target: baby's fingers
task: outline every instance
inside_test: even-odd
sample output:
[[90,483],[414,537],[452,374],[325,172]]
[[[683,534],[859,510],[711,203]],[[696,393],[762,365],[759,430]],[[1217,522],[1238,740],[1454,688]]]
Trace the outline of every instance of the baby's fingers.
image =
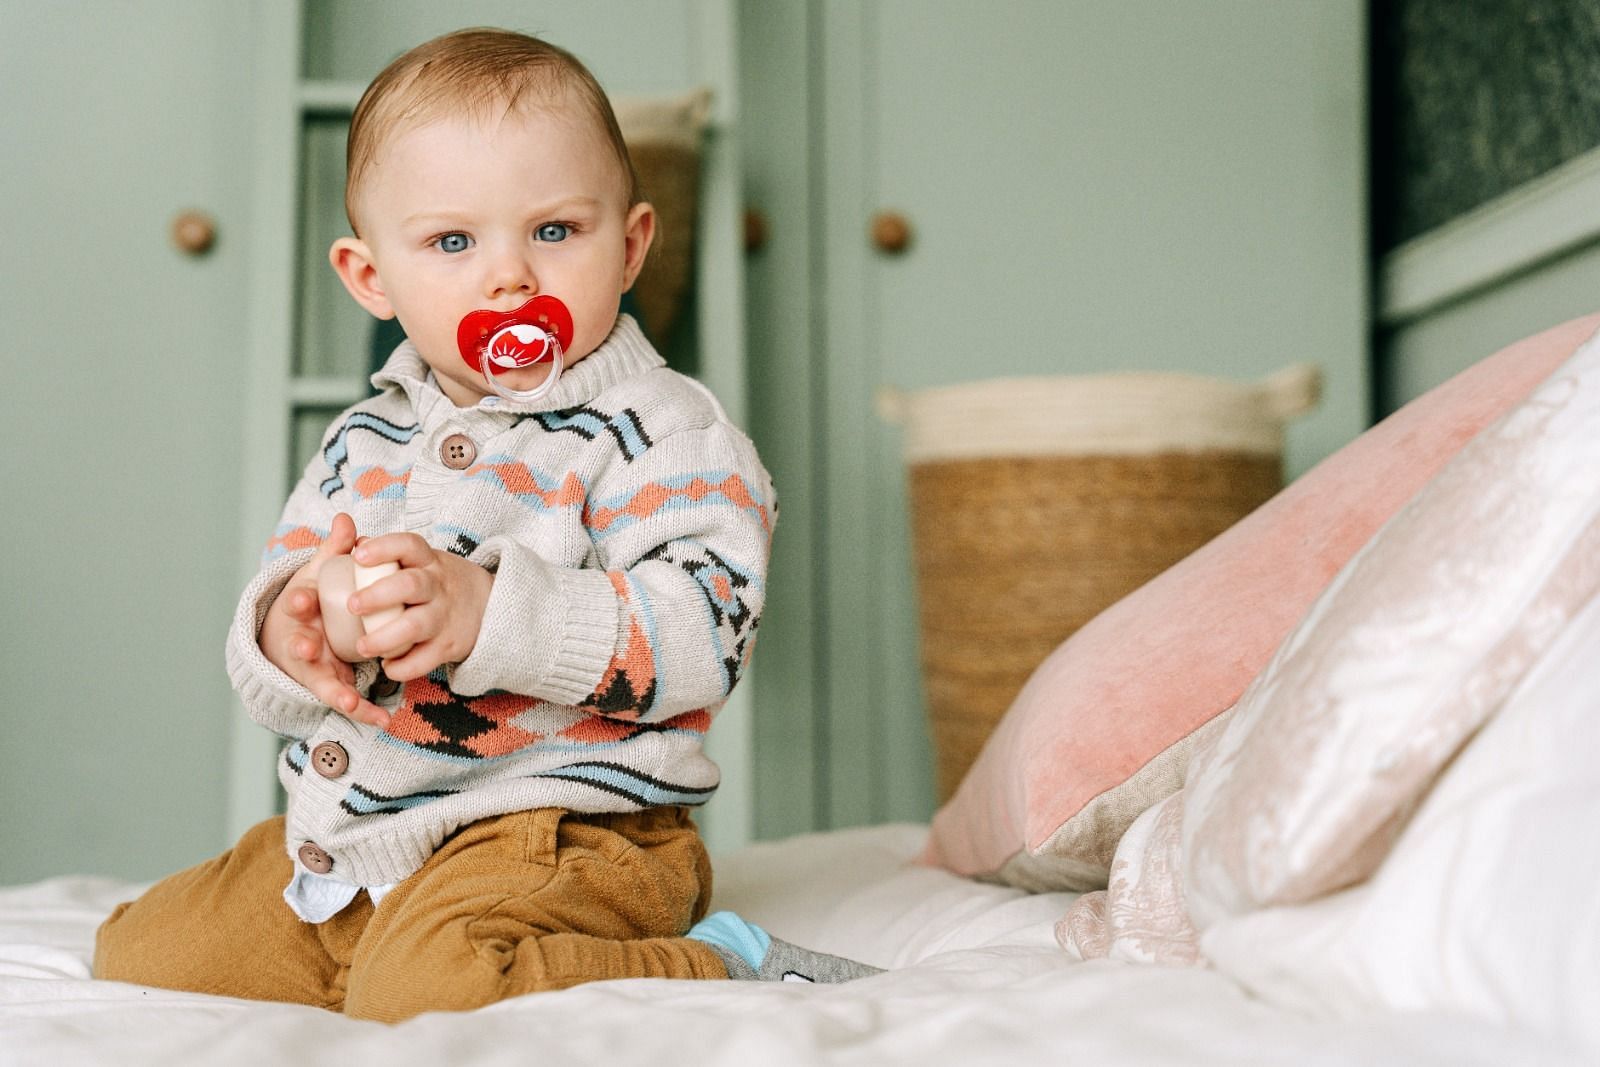
[[307,585],[291,585],[280,598],[280,602],[289,616],[302,624],[312,622],[320,616],[320,608],[315,591]]
[[349,553],[357,543],[357,532],[353,518],[348,513],[340,512],[333,517],[328,536],[317,549],[316,556],[322,558]]
[[380,563],[390,561],[398,562],[402,568],[414,568],[426,566],[434,561],[436,551],[421,537],[415,533],[397,532],[368,538],[360,543],[352,552],[356,561],[364,566],[375,566]]
[[409,605],[423,604],[437,596],[437,581],[426,570],[402,569],[379,579],[352,595],[348,603],[349,608],[353,613],[363,617],[364,624],[374,630],[391,622]]
[[320,644],[308,634],[303,632],[290,639],[290,651],[295,658],[307,664],[316,664],[320,653]]
[[[403,656],[416,644],[432,635],[426,631],[424,623],[427,611],[417,608],[410,608],[394,619],[360,638],[357,644],[358,653],[368,658],[384,660],[386,664],[390,659]],[[396,680],[409,680],[391,675]]]
[[322,703],[354,720],[385,728],[390,724],[390,713],[361,697],[354,687],[332,676],[326,676],[316,680],[311,690]]
[[439,667],[452,661],[443,651],[439,641],[429,640],[409,647],[404,653],[392,658],[385,658],[383,664],[385,674],[394,681],[409,681],[426,676]]

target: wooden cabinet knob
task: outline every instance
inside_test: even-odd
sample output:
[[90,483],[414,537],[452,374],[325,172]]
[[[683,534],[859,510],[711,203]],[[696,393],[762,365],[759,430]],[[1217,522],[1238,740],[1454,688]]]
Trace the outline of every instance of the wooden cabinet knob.
[[888,254],[900,254],[910,245],[913,234],[911,224],[902,214],[892,211],[880,211],[871,219],[870,232],[872,243],[881,251]]
[[768,224],[764,213],[754,207],[745,209],[743,220],[743,234],[744,248],[747,253],[759,252],[765,245],[768,239]]
[[192,256],[204,256],[213,246],[216,239],[216,222],[209,214],[198,211],[184,211],[175,216],[171,225],[171,235],[174,245],[181,251]]

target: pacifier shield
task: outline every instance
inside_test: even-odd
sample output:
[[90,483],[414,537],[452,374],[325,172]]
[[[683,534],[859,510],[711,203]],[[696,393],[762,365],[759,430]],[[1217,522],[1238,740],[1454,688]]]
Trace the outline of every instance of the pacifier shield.
[[541,327],[520,323],[515,323],[501,328],[490,337],[480,358],[487,358],[494,367],[504,370],[530,366],[544,358],[549,348],[551,334]]
[[509,312],[478,309],[465,315],[458,326],[458,349],[464,361],[475,371],[483,374],[485,355],[497,370],[508,370],[543,362],[551,357],[548,339],[552,336],[564,352],[571,345],[573,324],[570,312],[558,298],[541,294],[532,298],[519,308]]

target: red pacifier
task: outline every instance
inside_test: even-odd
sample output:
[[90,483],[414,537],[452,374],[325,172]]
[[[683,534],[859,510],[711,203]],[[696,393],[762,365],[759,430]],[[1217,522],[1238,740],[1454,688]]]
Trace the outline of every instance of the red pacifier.
[[[463,359],[473,370],[478,371],[491,391],[508,400],[523,402],[539,400],[553,389],[563,369],[562,352],[572,342],[573,322],[570,312],[558,298],[540,294],[509,313],[480,308],[465,315],[458,326],[458,348]],[[547,362],[551,368],[545,379],[532,390],[514,390],[499,382],[495,375]]]

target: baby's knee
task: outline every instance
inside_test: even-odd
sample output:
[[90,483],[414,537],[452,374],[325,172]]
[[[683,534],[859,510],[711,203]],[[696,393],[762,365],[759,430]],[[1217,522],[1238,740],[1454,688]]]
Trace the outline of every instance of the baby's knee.
[[424,919],[379,933],[364,944],[352,965],[343,1011],[347,1016],[394,1023],[431,1011],[456,1012],[473,1010],[512,996],[555,990],[607,975],[596,973],[572,974],[556,960],[547,958],[548,930],[517,917],[502,907],[479,914],[457,915],[448,920]]
[[134,912],[135,901],[120,903],[97,930],[92,965],[92,977],[98,979],[167,987],[163,964],[171,955],[154,948],[166,938],[164,934],[147,928],[144,915]]

